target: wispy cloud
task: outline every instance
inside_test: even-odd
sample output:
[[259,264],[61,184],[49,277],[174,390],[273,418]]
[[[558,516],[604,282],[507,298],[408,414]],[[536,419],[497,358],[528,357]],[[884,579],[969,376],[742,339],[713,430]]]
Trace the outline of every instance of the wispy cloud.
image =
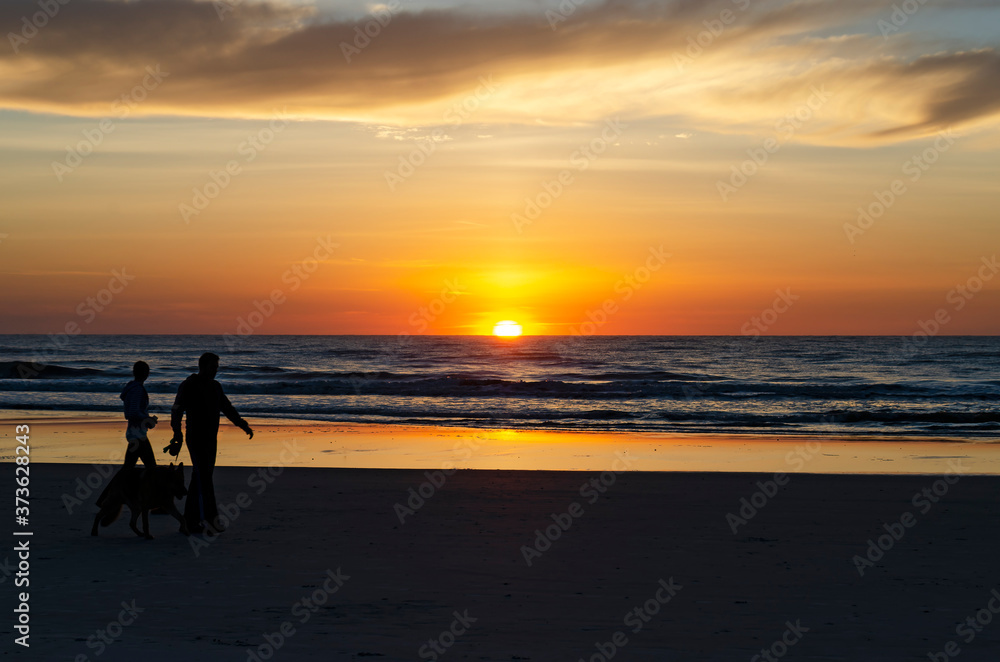
[[[301,118],[362,121],[379,126],[379,138],[410,140],[409,127],[440,124],[442,106],[468,95],[480,76],[490,74],[503,85],[476,114],[477,123],[579,124],[617,113],[624,118],[671,116],[697,131],[762,132],[807,96],[814,86],[825,86],[834,96],[815,120],[796,134],[796,140],[853,145],[911,139],[949,126],[994,123],[1000,113],[1000,56],[996,49],[921,41],[918,34],[895,35],[886,41],[873,27],[892,4],[886,0],[710,2],[618,0],[582,6],[554,31],[542,12],[505,15],[458,10],[399,13],[348,63],[340,44],[354,42],[356,22],[325,21],[307,7],[241,2],[221,21],[212,3],[192,0],[139,1],[73,0],[28,43],[0,54],[0,107],[78,115],[107,115],[110,104],[141,81],[145,66],[159,64],[171,77],[135,113],[270,118],[277,107]],[[38,9],[35,3],[18,0],[0,5],[0,25],[15,27]],[[725,29],[688,51],[691,44],[724,9],[734,16]],[[677,62],[689,52],[697,55],[682,67]]]

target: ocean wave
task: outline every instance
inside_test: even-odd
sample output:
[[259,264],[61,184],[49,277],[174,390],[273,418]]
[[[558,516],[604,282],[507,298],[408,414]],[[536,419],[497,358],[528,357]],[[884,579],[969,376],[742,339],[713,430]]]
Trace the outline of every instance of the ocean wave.
[[[231,379],[221,379],[227,392],[241,395],[306,396],[366,395],[465,398],[646,399],[695,401],[707,399],[726,400],[778,400],[783,399],[847,401],[860,402],[888,399],[921,400],[955,397],[971,400],[992,400],[1000,396],[1000,385],[994,380],[956,385],[934,382],[887,383],[759,382],[719,378],[708,375],[695,375],[689,380],[687,375],[671,373],[664,379],[599,379],[615,373],[604,373],[577,380],[562,379],[516,380],[460,374],[436,375],[385,372],[307,372],[274,368],[262,373],[260,368],[229,368]],[[29,382],[17,378],[19,363],[3,364],[14,375],[0,381],[0,391],[117,393],[131,375],[125,372],[111,373],[97,369],[48,366]],[[153,379],[145,384],[150,393],[173,393],[186,374],[177,373],[173,379]]]
[[[905,409],[877,410],[819,410],[804,412],[790,412],[786,410],[723,411],[710,408],[694,409],[674,409],[669,401],[659,402],[654,406],[638,406],[632,402],[630,407],[595,406],[579,403],[546,406],[544,401],[534,401],[526,406],[504,406],[494,402],[469,402],[426,399],[416,402],[406,399],[382,400],[329,398],[320,400],[233,399],[238,409],[244,416],[287,417],[335,421],[351,421],[363,416],[390,422],[432,422],[446,419],[485,423],[498,426],[522,422],[576,424],[583,427],[603,425],[671,430],[708,427],[721,430],[825,432],[834,431],[885,433],[921,433],[945,430],[960,432],[990,431],[1000,429],[1000,411],[937,410],[914,411]],[[24,410],[72,410],[120,413],[121,406],[110,398],[82,401],[43,401],[5,396],[0,398],[0,408]],[[150,411],[162,413],[169,402],[160,401]]]
[[[698,400],[707,398],[728,399],[774,399],[791,398],[811,400],[875,400],[887,398],[926,399],[952,395],[954,391],[946,386],[889,383],[857,384],[758,382],[744,382],[737,380],[616,380],[568,381],[556,379],[534,380],[515,380],[449,375],[442,376],[406,375],[379,373],[349,373],[333,378],[304,375],[265,382],[234,380],[226,385],[228,392],[245,394],[302,395],[350,395],[354,394],[462,398],[467,397],[601,399],[613,398],[640,399]],[[974,399],[990,399],[1000,395],[1000,388],[981,384],[964,386],[962,397]]]
[[9,361],[0,363],[0,379],[62,379],[76,377],[95,377],[110,374],[103,370],[94,368],[77,368],[48,364],[42,364],[29,361]]

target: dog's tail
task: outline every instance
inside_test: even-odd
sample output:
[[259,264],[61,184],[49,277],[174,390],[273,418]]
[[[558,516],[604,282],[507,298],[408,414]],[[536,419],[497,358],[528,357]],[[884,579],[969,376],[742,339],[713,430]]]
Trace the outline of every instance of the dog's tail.
[[108,496],[110,489],[110,484],[104,487],[104,489],[97,499],[96,502],[96,506],[99,508],[103,506]]
[[104,527],[108,526],[117,520],[120,516],[123,510],[123,505],[119,505],[117,509],[107,512],[104,516],[100,521],[100,525]]

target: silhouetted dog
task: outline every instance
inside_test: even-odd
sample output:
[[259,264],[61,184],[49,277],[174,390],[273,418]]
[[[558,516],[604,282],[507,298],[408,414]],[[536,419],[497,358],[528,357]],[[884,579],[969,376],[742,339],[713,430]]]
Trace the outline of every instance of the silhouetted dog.
[[[151,509],[161,507],[180,522],[182,533],[189,535],[186,522],[174,503],[174,499],[184,497],[187,493],[184,483],[183,463],[176,465],[152,467],[152,470],[136,467],[118,472],[96,502],[100,509],[94,520],[91,535],[98,536],[98,526],[108,526],[120,516],[123,506],[127,505],[131,513],[130,527],[136,534],[147,539],[154,538],[149,533],[148,514]],[[141,533],[135,524],[141,512],[143,530]]]

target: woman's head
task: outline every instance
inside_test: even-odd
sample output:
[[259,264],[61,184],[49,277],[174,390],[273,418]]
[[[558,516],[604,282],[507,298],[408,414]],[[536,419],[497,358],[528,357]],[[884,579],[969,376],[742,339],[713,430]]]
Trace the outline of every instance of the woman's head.
[[142,382],[149,376],[150,370],[149,365],[143,361],[137,361],[133,367],[133,375],[137,381]]

